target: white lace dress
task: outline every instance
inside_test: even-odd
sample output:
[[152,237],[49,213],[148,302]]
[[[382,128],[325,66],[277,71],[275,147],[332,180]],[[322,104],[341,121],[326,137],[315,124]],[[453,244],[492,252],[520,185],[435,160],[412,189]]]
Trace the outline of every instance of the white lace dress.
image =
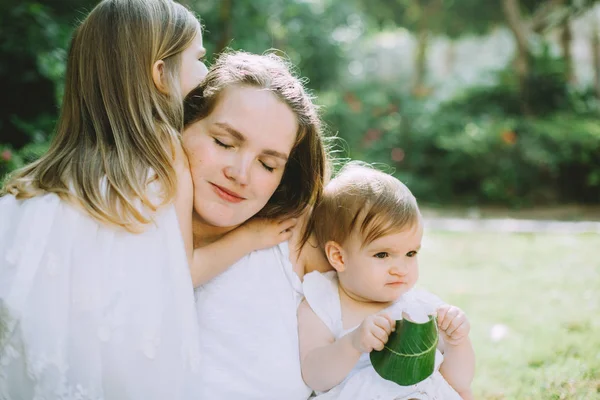
[[301,376],[297,324],[297,308],[302,298],[302,285],[289,260],[288,243],[283,243],[271,248],[253,252],[243,258],[222,274],[196,289],[197,306],[200,328],[200,348],[202,356],[200,363],[202,395],[197,399],[226,400],[306,400],[312,391],[304,384]]
[[164,208],[157,216],[155,225],[142,234],[133,234],[105,226],[61,200],[54,193],[19,202],[12,196],[0,197],[0,400],[56,400],[60,399],[95,400],[162,400],[171,399],[198,400],[198,370],[199,360],[198,331],[193,292],[182,240],[173,206]]
[[[439,367],[443,360],[443,355],[437,349],[435,369],[433,375],[418,384],[410,386],[402,386],[382,378],[377,374],[370,361],[369,353],[362,354],[358,362],[345,380],[327,392],[317,394],[315,400],[337,399],[342,400],[406,400],[411,399],[428,400],[461,400],[460,396],[447,382],[438,371]],[[304,277],[303,288],[305,299],[315,313],[330,330],[336,339],[340,338],[358,327],[343,330],[341,306],[339,296],[337,275],[334,270],[326,273],[312,272]],[[430,314],[443,303],[437,296],[422,290],[412,289],[401,297],[396,303],[386,309],[394,319],[401,319],[403,311],[417,311],[421,313]]]

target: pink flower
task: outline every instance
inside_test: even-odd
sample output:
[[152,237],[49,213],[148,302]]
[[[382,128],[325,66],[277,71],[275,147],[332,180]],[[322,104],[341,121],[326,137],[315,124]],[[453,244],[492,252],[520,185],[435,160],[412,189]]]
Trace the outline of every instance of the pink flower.
[[393,148],[391,151],[391,159],[396,162],[399,163],[403,161],[405,157],[405,153],[403,149],[401,148]]
[[6,149],[0,154],[0,158],[5,161],[7,162],[11,160],[12,158],[12,154],[10,150]]

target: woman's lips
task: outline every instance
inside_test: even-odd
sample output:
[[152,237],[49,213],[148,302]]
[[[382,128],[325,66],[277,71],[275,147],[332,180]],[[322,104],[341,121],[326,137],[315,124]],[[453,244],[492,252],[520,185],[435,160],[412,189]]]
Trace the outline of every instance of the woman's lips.
[[222,199],[228,202],[233,203],[238,203],[246,199],[240,196],[236,193],[228,190],[218,185],[211,183],[210,182],[211,187],[212,187],[214,192]]

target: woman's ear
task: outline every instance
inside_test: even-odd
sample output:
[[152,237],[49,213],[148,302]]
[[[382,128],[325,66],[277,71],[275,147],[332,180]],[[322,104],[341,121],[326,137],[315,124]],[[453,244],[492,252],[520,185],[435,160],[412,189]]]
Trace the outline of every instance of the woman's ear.
[[325,253],[328,260],[332,267],[338,272],[343,272],[345,269],[345,264],[343,252],[341,245],[334,241],[328,241],[324,247]]
[[159,60],[154,63],[152,70],[152,76],[154,83],[156,87],[160,92],[164,94],[168,94],[168,91],[166,83],[164,74],[165,64],[163,60]]

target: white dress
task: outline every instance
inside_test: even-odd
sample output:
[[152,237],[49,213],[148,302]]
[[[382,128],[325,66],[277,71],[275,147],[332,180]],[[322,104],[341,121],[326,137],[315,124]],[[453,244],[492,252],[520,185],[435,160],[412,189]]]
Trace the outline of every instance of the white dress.
[[288,243],[283,243],[275,247],[250,253],[220,275],[195,290],[200,328],[200,380],[203,394],[198,399],[291,400],[306,400],[312,391],[302,381],[300,365],[297,326],[297,308],[302,298],[300,280],[293,270],[289,258]]
[[199,399],[197,390],[199,357],[197,320],[194,305],[194,296],[183,243],[173,205],[166,207],[157,214],[155,224],[142,234],[134,234],[103,225],[60,199],[57,195],[49,194],[20,202],[10,195],[0,198],[0,400],[40,400],[77,399],[132,400]]
[[[460,396],[447,382],[438,371],[439,367],[443,360],[443,355],[436,349],[436,361],[434,374],[418,384],[410,386],[401,386],[395,383],[384,379],[379,376],[373,367],[368,353],[362,354],[356,365],[344,381],[327,392],[317,394],[315,400],[337,399],[342,400],[365,400],[369,399],[386,400],[414,399],[447,400],[461,400]],[[330,330],[337,340],[358,327],[343,330],[341,306],[339,296],[337,275],[334,270],[326,273],[312,272],[304,277],[303,288],[305,297],[307,302],[315,313]],[[437,296],[422,290],[412,289],[385,310],[395,319],[402,319],[402,311],[417,312],[428,314],[433,313],[437,307],[443,303]]]

